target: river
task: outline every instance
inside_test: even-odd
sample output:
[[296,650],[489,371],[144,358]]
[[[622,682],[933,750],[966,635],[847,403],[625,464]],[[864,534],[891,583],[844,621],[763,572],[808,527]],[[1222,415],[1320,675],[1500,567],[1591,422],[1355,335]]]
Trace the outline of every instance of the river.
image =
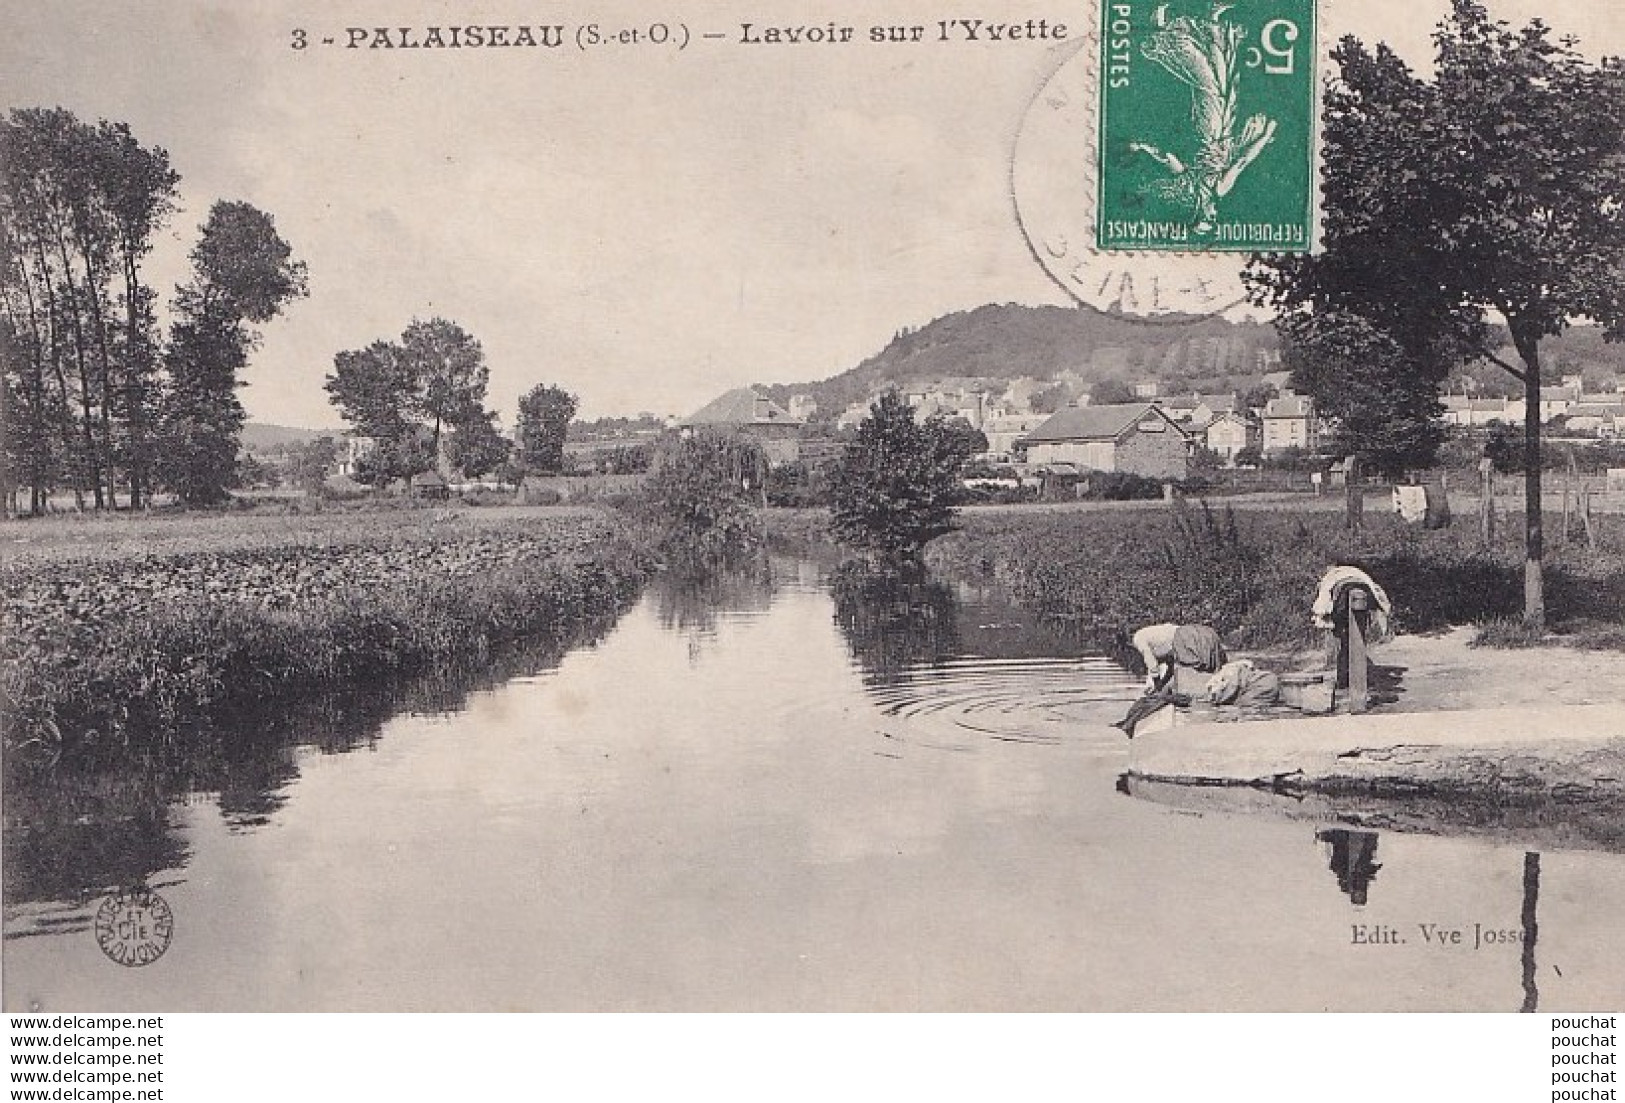
[[[899,590],[784,558],[768,574],[695,583],[663,579],[602,637],[446,693],[354,703],[272,729],[259,722],[224,742],[244,748],[205,768],[130,774],[9,801],[4,1004],[14,1010],[1453,1010],[1582,1009],[1612,1006],[1625,984],[1625,855],[1576,849],[1530,855],[1509,840],[1381,831],[1142,800],[1121,791],[1126,742],[1110,726],[1134,691],[1126,671],[1054,634],[988,590],[936,583]],[[174,922],[163,956],[140,968],[117,965],[100,950],[92,917],[107,890],[141,881],[163,896]]]

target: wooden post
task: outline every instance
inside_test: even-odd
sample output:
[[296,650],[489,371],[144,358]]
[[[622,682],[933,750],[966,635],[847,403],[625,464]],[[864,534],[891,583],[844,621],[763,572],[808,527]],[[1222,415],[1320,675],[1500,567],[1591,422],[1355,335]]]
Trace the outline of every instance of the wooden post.
[[1487,548],[1494,543],[1495,533],[1494,476],[1493,462],[1488,457],[1481,459],[1479,466],[1480,480],[1480,526],[1482,542]]
[[1347,638],[1350,712],[1363,713],[1368,710],[1368,657],[1366,639],[1366,632],[1369,620],[1370,593],[1361,586],[1350,590],[1348,597],[1348,629]]
[[1596,548],[1596,541],[1591,512],[1591,500],[1592,488],[1588,481],[1581,486],[1579,509],[1589,550],[1594,552]]
[[1360,475],[1359,460],[1357,454],[1351,454],[1345,459],[1346,471],[1345,482],[1346,504],[1346,528],[1353,532],[1357,532],[1361,529],[1363,509],[1363,489],[1360,483]]

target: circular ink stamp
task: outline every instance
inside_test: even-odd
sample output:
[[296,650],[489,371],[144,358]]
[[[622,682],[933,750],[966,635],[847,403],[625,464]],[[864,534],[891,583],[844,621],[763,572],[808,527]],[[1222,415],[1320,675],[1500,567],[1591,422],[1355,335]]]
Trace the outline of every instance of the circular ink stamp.
[[1312,251],[1318,244],[1319,174],[1317,72],[1322,62],[1314,0],[1273,0],[1245,7],[1230,0],[1098,0],[1085,6],[1096,29],[1076,43],[1037,91],[1021,123],[1012,156],[1011,186],[1018,222],[1036,261],[1077,302],[1147,323],[1181,324],[1217,315],[1247,314],[1248,295],[1242,272],[1253,254]]
[[173,937],[173,914],[167,902],[157,893],[144,887],[119,891],[103,900],[96,913],[93,928],[98,945],[109,959],[122,966],[139,967],[151,964],[165,953]]

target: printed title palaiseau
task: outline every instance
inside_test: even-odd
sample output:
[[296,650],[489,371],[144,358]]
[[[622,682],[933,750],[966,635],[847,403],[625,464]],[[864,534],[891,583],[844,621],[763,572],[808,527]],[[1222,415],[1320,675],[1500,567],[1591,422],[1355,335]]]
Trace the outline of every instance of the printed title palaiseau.
[[397,27],[347,27],[345,46],[350,49],[436,49],[524,47],[559,48],[565,44],[565,27],[561,25],[457,25],[453,26]]

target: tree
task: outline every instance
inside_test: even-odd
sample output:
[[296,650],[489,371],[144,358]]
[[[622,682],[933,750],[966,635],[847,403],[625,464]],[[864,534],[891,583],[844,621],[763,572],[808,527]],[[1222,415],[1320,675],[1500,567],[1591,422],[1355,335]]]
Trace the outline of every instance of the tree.
[[180,175],[171,169],[166,150],[142,148],[124,123],[98,123],[96,145],[98,175],[106,194],[106,208],[112,223],[116,263],[122,283],[123,323],[115,339],[117,372],[110,377],[108,402],[116,424],[122,428],[115,457],[127,472],[131,508],[141,508],[151,480],[155,456],[153,437],[158,415],[160,350],[155,309],[156,293],[142,282],[141,264],[152,248],[152,240],[176,208]]
[[1238,398],[1239,406],[1244,413],[1265,407],[1269,401],[1279,397],[1279,390],[1273,383],[1261,382],[1241,392]]
[[421,386],[414,409],[431,427],[431,444],[438,455],[442,430],[446,427],[457,428],[492,417],[483,407],[489,376],[481,344],[457,324],[441,318],[433,318],[427,322],[413,321],[403,334],[402,347],[405,362]]
[[259,338],[252,326],[271,321],[289,301],[306,294],[305,265],[293,259],[291,247],[278,235],[272,217],[246,203],[222,201],[214,203],[191,255],[192,279],[177,289],[170,343],[165,357],[170,384],[161,409],[165,443],[160,470],[165,482],[188,504],[209,505],[225,500],[228,479],[234,469],[241,428],[246,416],[236,394],[241,372]]
[[1436,373],[1442,358],[1418,363],[1393,339],[1360,316],[1330,311],[1301,318],[1284,336],[1283,359],[1292,371],[1293,388],[1316,398],[1317,412],[1335,420],[1330,449],[1341,455],[1356,453],[1373,469],[1391,477],[1432,464],[1445,437]]
[[450,433],[447,450],[447,458],[452,467],[467,476],[476,478],[496,470],[509,457],[513,444],[497,429],[494,413],[485,417],[466,420]]
[[[441,455],[457,448],[460,458],[478,464],[495,449],[494,413],[484,408],[489,372],[480,343],[456,323],[439,317],[425,321],[413,319],[397,342],[375,341],[365,349],[341,351],[334,357],[334,371],[327,376],[324,387],[354,432],[377,443],[364,473],[376,483],[411,476],[434,467]],[[442,437],[447,430],[465,437],[459,446]],[[501,457],[479,472],[489,471]]]
[[374,440],[372,448],[359,456],[354,467],[354,478],[365,485],[381,487],[397,479],[403,479],[434,468],[436,460],[428,428],[410,424],[398,437]]
[[855,441],[846,447],[833,475],[832,530],[838,541],[876,552],[886,559],[915,560],[928,542],[953,530],[957,505],[963,492],[958,470],[972,452],[970,438],[937,415],[918,423],[905,399],[895,391],[887,391],[872,405],[869,418],[859,425]]
[[289,463],[289,479],[309,496],[316,496],[320,494],[341,452],[340,444],[332,437],[325,435],[292,450]]
[[666,556],[692,567],[713,567],[737,562],[758,552],[763,537],[754,505],[762,500],[768,469],[766,458],[757,442],[741,435],[704,430],[666,442],[656,458],[634,506],[657,532],[657,544]]
[[1090,391],[1090,405],[1114,405],[1131,403],[1137,400],[1133,388],[1121,379],[1108,377],[1095,382]]
[[142,504],[150,459],[158,358],[153,292],[142,282],[140,267],[155,235],[173,210],[178,180],[163,150],[142,148],[123,123],[86,124],[65,109],[19,109],[0,122],[0,315],[12,346],[5,367],[12,398],[7,446],[21,477],[32,485],[32,511],[42,511],[51,485],[66,476],[82,506],[88,490],[97,507],[112,507],[120,468],[127,478],[133,506]]
[[1072,397],[1071,389],[1064,382],[1054,382],[1032,392],[1029,401],[1030,408],[1034,413],[1045,414],[1055,413],[1070,402]]
[[[1592,65],[1538,21],[1518,30],[1492,20],[1477,0],[1457,0],[1435,35],[1436,63],[1433,80],[1418,79],[1385,44],[1370,50],[1352,37],[1333,52],[1340,74],[1325,95],[1322,255],[1263,259],[1250,270],[1256,301],[1277,305],[1289,329],[1301,316],[1333,310],[1359,316],[1387,335],[1414,364],[1479,356],[1521,382],[1525,401],[1525,623],[1544,629],[1540,456],[1541,343],[1580,316],[1600,322],[1612,340],[1625,336],[1625,66],[1616,58]],[[1501,356],[1487,324],[1492,312],[1505,322],[1517,360]],[[1433,362],[1428,372],[1441,379],[1450,365]]]
[[947,447],[952,451],[966,457],[987,452],[989,447],[988,439],[982,431],[974,427],[963,417],[954,416],[944,418],[939,429],[946,438]]
[[577,410],[577,397],[557,386],[538,384],[519,399],[517,433],[521,465],[530,471],[555,473],[563,469],[564,449],[570,423]]
[[1225,457],[1220,453],[1201,444],[1197,444],[1192,451],[1190,459],[1191,470],[1198,472],[1210,472],[1219,470],[1225,466]]

